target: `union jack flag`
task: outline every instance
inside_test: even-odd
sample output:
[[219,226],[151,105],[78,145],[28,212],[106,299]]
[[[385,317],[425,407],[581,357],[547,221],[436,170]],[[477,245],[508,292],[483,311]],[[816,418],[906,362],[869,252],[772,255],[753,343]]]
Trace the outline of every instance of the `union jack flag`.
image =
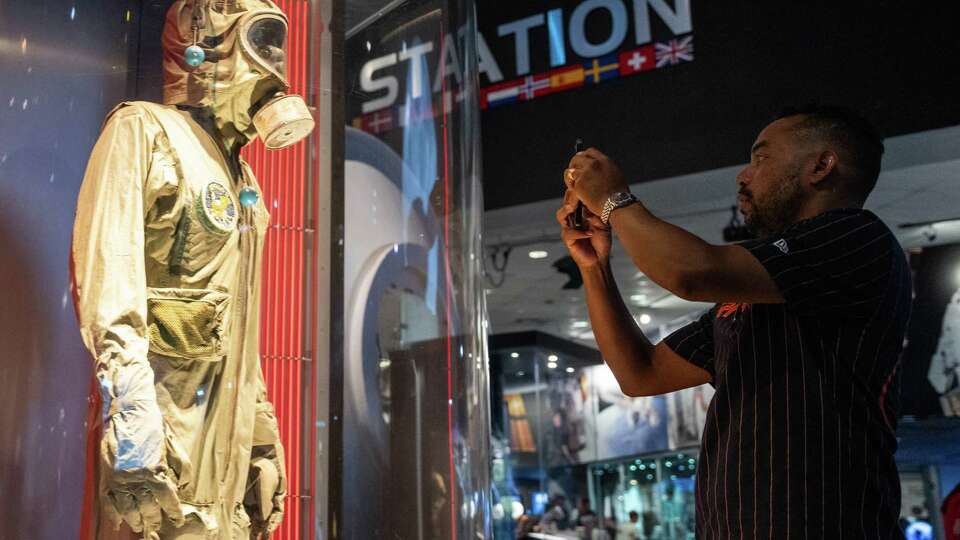
[[668,65],[676,65],[682,62],[688,62],[693,61],[693,36],[691,35],[680,40],[672,39],[665,43],[656,43],[656,67],[659,68]]

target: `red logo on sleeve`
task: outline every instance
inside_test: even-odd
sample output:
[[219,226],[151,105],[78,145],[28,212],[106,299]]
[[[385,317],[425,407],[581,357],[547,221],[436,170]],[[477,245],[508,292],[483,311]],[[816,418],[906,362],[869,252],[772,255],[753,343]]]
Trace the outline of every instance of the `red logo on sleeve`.
[[741,312],[745,312],[750,309],[750,304],[744,303],[725,303],[720,306],[716,314],[717,319],[726,318],[730,317],[731,315],[735,315]]

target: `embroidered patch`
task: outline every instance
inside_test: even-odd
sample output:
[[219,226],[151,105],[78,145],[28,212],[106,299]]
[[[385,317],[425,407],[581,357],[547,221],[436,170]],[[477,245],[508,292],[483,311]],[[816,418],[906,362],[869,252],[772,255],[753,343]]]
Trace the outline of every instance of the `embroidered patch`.
[[202,223],[207,230],[215,234],[224,235],[231,233],[236,227],[238,220],[238,210],[232,194],[224,185],[216,181],[210,181],[201,191],[196,201],[197,211]]

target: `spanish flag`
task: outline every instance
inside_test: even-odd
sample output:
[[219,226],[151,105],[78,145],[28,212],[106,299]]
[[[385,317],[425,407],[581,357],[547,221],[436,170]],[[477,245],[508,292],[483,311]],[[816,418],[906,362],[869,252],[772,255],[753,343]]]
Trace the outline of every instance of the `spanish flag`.
[[584,86],[584,69],[582,65],[574,65],[558,68],[548,72],[552,92],[562,91],[573,88]]

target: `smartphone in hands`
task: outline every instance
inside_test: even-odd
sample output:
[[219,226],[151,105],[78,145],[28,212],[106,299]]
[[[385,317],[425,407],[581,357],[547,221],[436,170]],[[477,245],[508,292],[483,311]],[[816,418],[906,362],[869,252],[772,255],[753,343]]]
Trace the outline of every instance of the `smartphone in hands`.
[[[588,228],[586,223],[585,214],[585,208],[582,202],[578,201],[575,211],[567,217],[568,226],[577,230],[585,230]],[[584,150],[584,144],[582,138],[577,138],[575,144],[574,152],[577,153]]]

